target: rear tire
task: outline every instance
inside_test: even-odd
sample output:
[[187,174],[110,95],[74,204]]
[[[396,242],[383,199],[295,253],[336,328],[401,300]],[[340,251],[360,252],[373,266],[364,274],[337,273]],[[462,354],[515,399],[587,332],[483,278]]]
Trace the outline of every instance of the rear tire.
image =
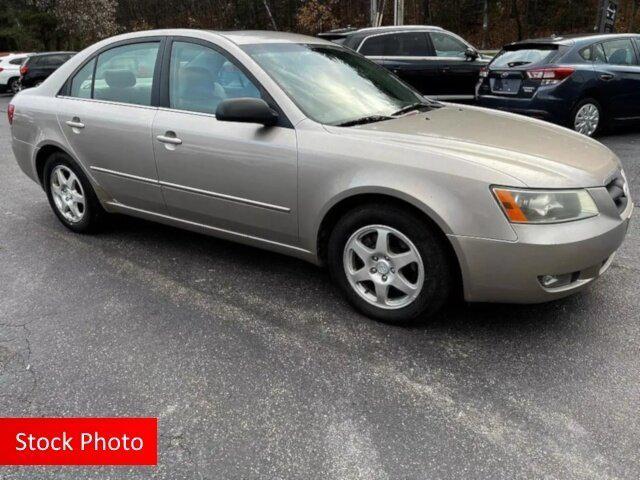
[[100,204],[90,183],[83,172],[68,155],[61,152],[52,154],[47,160],[44,167],[43,183],[51,208],[64,226],[77,233],[90,233],[96,231],[102,226],[106,213]]
[[10,79],[7,85],[7,91],[10,93],[16,94],[20,91],[19,78],[14,78]]
[[604,111],[600,103],[596,100],[592,98],[584,98],[578,102],[572,111],[570,121],[570,127],[575,131],[590,137],[593,137],[604,131],[605,123],[605,116]]
[[[394,205],[370,204],[358,207],[348,212],[335,225],[328,242],[328,268],[333,281],[339,286],[348,301],[357,309],[369,317],[391,324],[416,324],[437,312],[450,297],[453,288],[454,274],[444,241],[431,225],[420,216]],[[377,240],[387,237],[388,241]]]

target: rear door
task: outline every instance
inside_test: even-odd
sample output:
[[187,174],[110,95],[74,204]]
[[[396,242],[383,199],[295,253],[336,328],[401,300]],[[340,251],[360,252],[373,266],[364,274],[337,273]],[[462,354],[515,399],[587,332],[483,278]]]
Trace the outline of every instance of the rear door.
[[479,56],[475,59],[467,57],[466,52],[471,47],[458,38],[446,32],[430,32],[429,35],[437,60],[439,81],[441,85],[439,95],[444,99],[452,99],[469,100],[473,98],[475,86],[479,77],[479,70],[488,63]]
[[608,99],[608,109],[613,118],[620,119],[631,119],[640,116],[640,67],[634,46],[630,38],[620,38],[611,40],[595,45],[594,65],[600,88]]
[[359,52],[374,61],[386,67],[424,95],[438,95],[441,91],[443,86],[438,74],[438,66],[426,32],[417,31],[389,33],[374,35],[365,39],[359,48]]
[[159,54],[162,38],[155,37],[124,42],[104,50],[83,65],[65,85],[64,95],[59,96],[58,121],[75,156],[87,167],[103,189],[112,197],[113,201],[130,208],[163,213],[166,209],[158,181],[152,141],[152,124],[157,112],[156,78],[159,74]]

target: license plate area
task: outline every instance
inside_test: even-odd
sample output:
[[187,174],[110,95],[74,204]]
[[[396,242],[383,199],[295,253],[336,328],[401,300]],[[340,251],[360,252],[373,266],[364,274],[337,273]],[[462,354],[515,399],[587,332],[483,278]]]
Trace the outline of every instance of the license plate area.
[[516,95],[519,93],[522,82],[522,79],[498,78],[490,78],[491,89],[492,93],[512,95]]

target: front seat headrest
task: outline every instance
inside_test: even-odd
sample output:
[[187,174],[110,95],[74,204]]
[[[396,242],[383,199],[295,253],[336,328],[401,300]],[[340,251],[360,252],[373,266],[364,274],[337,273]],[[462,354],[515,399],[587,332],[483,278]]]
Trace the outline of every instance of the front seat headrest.
[[136,86],[136,78],[133,72],[129,70],[109,70],[105,72],[105,80],[107,84],[111,88],[130,88]]

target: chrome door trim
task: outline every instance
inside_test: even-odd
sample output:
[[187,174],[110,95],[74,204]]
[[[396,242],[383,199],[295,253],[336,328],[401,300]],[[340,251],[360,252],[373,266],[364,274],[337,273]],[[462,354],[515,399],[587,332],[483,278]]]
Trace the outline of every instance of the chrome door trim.
[[200,189],[144,177],[138,176],[91,165],[90,169],[94,171],[120,177],[152,184],[183,191],[189,192],[238,203],[285,213],[291,213],[290,208],[258,201]]
[[144,105],[122,102],[105,100],[89,98],[79,97],[75,97],[64,95],[56,95],[56,98],[68,100],[86,102],[102,104],[121,106],[125,106],[129,107],[145,109],[158,110],[158,107],[154,106]]
[[158,185],[160,183],[155,179],[144,177],[138,176],[122,172],[112,170],[100,167],[90,166],[90,169],[97,172],[109,174],[115,176],[152,184]]
[[129,206],[116,201],[107,201],[106,204],[116,209],[122,210],[164,219],[170,221],[189,225],[211,231],[234,236],[279,247],[297,251],[309,255],[313,253],[308,250],[283,243],[274,241],[251,235],[245,234],[230,230],[216,227],[171,216]]
[[200,189],[172,183],[163,181],[159,181],[159,184],[165,187],[184,191],[229,201],[267,209],[285,213],[289,213],[291,208],[266,203],[248,199],[215,192]]

